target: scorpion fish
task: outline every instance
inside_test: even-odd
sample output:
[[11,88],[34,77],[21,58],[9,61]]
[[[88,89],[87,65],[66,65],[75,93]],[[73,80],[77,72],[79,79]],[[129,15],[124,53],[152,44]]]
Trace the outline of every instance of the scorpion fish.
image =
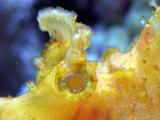
[[76,21],[78,15],[74,12],[65,10],[62,8],[47,8],[40,10],[37,18],[41,30],[49,33],[50,39],[39,57],[35,57],[33,61],[37,68],[36,82],[28,84],[29,91],[24,94],[17,97],[4,97],[0,98],[0,120],[160,120],[160,44],[160,7],[157,7],[152,17],[144,24],[144,28],[133,46],[126,53],[122,53],[117,49],[111,48],[105,51],[101,60],[99,61],[91,61],[86,59],[86,51],[89,46],[92,33],[91,28],[81,23]]

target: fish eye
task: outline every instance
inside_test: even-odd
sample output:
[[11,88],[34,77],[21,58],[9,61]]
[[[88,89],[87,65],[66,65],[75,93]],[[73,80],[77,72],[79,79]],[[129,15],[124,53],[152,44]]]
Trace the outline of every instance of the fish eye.
[[88,63],[88,66],[82,66],[84,67],[78,66],[79,67],[74,66],[75,69],[69,68],[63,64],[59,64],[54,70],[54,82],[53,87],[55,91],[56,94],[68,99],[73,100],[78,100],[86,98],[87,96],[91,96],[91,95],[94,89],[95,90],[97,83],[96,75],[94,69],[96,65],[97,64]]
[[55,83],[57,83],[56,87],[58,91],[56,92],[68,99],[75,100],[79,100],[91,95],[93,90],[95,89],[97,81],[93,78],[94,77],[90,75],[85,72],[83,73],[74,73],[70,72],[72,73],[68,73],[64,75],[64,77],[60,76],[62,77],[57,77],[57,82]]

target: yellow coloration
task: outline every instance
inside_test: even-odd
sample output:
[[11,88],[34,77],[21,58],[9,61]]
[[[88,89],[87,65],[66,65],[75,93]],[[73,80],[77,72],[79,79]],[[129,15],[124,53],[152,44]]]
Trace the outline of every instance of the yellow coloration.
[[153,16],[145,26],[137,42],[134,46],[132,50],[124,54],[120,53],[118,50],[110,49],[105,52],[102,60],[98,62],[88,61],[86,58],[86,49],[88,48],[91,34],[91,29],[83,24],[76,22],[76,14],[73,12],[69,12],[60,8],[51,8],[45,9],[39,12],[38,19],[41,30],[48,32],[51,38],[49,43],[47,43],[42,55],[34,60],[34,63],[37,67],[37,81],[35,85],[29,85],[30,89],[27,94],[14,98],[0,98],[0,120],[159,120],[160,118],[160,57],[159,53],[160,49],[160,30],[159,23],[160,8],[158,7]]
[[[70,75],[67,81],[67,85],[70,89],[71,92],[78,92],[84,89],[85,85],[85,83],[83,79],[81,78],[79,77],[81,76],[75,75],[71,76]],[[67,78],[66,77],[66,79],[67,79]]]

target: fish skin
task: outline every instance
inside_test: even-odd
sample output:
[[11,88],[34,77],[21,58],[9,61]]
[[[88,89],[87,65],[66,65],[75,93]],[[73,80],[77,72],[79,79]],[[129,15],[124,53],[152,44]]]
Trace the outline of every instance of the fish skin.
[[[155,14],[150,20],[149,23],[145,24],[137,42],[131,50],[124,54],[121,53],[117,50],[110,49],[105,52],[102,60],[98,62],[88,61],[86,58],[86,50],[89,44],[91,33],[91,29],[81,23],[76,22],[77,15],[73,12],[67,11],[61,8],[48,8],[41,11],[37,17],[41,30],[49,32],[51,39],[50,41],[46,46],[41,56],[37,65],[37,77],[35,85],[29,86],[29,91],[24,95],[13,98],[0,98],[0,120],[159,120],[160,116],[160,55],[158,55],[160,50],[160,30],[158,26],[159,22],[157,17],[160,13],[158,7],[155,13],[157,18],[154,18]],[[73,91],[69,85],[69,81],[73,78],[74,82],[70,84],[77,85],[80,81],[82,84],[81,89],[75,87]]]

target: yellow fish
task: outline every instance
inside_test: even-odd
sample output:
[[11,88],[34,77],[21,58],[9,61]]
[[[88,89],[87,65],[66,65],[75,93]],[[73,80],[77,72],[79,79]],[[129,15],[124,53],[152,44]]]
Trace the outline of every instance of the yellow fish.
[[51,38],[47,44],[40,57],[34,59],[34,63],[37,67],[37,73],[36,84],[29,84],[29,91],[24,95],[13,98],[0,98],[0,120],[160,120],[160,9],[158,6],[155,13],[149,21],[145,25],[139,38],[133,48],[125,54],[120,53],[118,50],[112,49],[107,50],[104,54],[102,60],[98,62],[90,61],[86,60],[86,49],[88,48],[92,31],[89,27],[81,23],[76,22],[77,17],[76,13],[67,11],[61,8],[48,8],[40,11],[37,20],[42,31],[47,31]]

